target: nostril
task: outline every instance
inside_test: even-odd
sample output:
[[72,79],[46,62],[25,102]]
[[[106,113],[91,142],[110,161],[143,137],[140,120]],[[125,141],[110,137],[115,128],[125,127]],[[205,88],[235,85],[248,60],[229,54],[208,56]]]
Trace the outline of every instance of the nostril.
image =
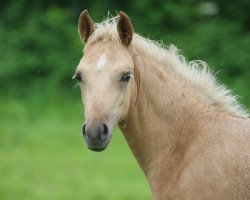
[[103,133],[104,135],[108,135],[108,128],[106,124],[103,124]]
[[82,133],[84,137],[86,134],[85,130],[86,128],[86,124],[84,124],[82,128]]

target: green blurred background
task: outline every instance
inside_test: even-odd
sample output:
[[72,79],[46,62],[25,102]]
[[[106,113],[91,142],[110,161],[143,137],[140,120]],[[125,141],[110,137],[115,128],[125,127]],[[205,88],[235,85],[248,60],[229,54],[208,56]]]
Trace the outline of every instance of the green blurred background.
[[250,107],[250,94],[249,90],[250,82],[250,0],[218,0],[214,1],[180,0],[162,1],[158,0],[96,1],[76,0],[72,1],[64,0],[14,0],[10,1],[0,1],[0,200],[27,199],[37,200],[100,199],[151,199],[150,191],[146,180],[118,129],[116,129],[110,145],[107,150],[101,153],[94,153],[87,150],[84,146],[80,131],[83,120],[83,109],[79,89],[74,87],[75,83],[71,78],[82,54],[83,45],[78,37],[77,28],[78,16],[82,10],[88,9],[94,21],[99,22],[106,17],[109,10],[113,16],[121,10],[126,12],[133,22],[135,31],[149,38],[163,41],[167,44],[174,44],[181,49],[188,60],[197,59],[203,59],[209,64],[221,82],[226,84],[232,89],[234,94],[241,96],[240,100],[245,106]]

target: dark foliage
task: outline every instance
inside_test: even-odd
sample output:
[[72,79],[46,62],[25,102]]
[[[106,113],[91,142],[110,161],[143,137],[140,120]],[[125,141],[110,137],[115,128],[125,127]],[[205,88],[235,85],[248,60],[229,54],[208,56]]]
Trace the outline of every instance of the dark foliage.
[[189,59],[202,59],[208,62],[211,67],[215,72],[220,71],[217,76],[237,93],[244,97],[246,103],[250,106],[250,94],[249,90],[250,80],[250,11],[250,2],[246,0],[237,1],[231,0],[218,0],[206,3],[195,0],[178,0],[162,1],[158,0],[118,1],[77,0],[73,1],[61,0],[50,1],[26,0],[0,1],[0,76],[1,92],[18,91],[20,95],[29,95],[32,87],[39,90],[52,92],[63,89],[72,89],[73,83],[71,77],[82,53],[82,45],[77,32],[77,23],[79,14],[84,9],[88,9],[94,21],[99,21],[106,17],[108,9],[114,16],[121,10],[127,13],[131,18],[136,32],[153,39],[162,40],[167,44],[175,44],[178,48],[183,49],[184,55]]

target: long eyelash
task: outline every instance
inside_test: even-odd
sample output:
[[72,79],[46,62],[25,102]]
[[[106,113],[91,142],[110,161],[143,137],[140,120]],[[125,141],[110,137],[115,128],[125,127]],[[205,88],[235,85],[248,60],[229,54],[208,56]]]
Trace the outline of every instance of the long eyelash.
[[[76,83],[75,83],[73,87],[76,88],[82,87],[81,86],[82,82],[78,82]],[[72,78],[76,79],[77,74],[75,74]]]
[[80,83],[79,82],[77,83],[72,87],[76,88],[80,87]]

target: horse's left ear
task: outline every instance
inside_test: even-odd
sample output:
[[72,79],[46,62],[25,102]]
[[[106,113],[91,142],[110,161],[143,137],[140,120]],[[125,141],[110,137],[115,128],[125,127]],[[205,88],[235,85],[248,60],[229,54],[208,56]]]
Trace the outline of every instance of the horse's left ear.
[[127,46],[131,43],[133,35],[133,27],[131,22],[129,18],[125,13],[121,12],[120,11],[117,25],[117,31],[118,29],[119,36],[123,44],[125,44]]

